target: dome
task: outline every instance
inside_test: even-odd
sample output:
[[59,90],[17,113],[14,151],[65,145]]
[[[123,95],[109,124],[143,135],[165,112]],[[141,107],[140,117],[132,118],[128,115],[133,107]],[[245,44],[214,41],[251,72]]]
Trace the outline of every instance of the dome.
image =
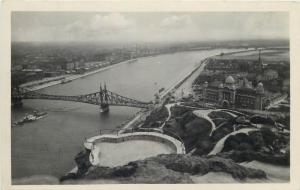
[[228,76],[225,81],[226,84],[234,84],[235,82],[234,78],[232,76]]

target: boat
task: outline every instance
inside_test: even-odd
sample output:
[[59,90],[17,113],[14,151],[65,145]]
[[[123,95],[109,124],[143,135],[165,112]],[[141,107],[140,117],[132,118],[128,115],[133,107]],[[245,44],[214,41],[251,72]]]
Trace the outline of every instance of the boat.
[[16,122],[14,122],[12,126],[14,127],[17,126],[22,126],[24,123],[31,122],[38,120],[44,117],[47,113],[45,112],[40,112],[34,111],[33,114],[26,114],[23,118]]

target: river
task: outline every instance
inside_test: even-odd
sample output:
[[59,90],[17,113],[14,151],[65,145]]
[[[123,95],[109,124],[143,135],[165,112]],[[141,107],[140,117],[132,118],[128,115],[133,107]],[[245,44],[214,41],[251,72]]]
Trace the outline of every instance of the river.
[[[21,109],[12,109],[12,121],[18,120],[27,112],[34,109],[43,110],[48,112],[47,116],[32,123],[28,123],[21,127],[13,127],[11,135],[12,149],[12,177],[17,178],[35,175],[52,175],[58,177],[66,173],[75,166],[74,157],[83,147],[84,139],[95,135],[101,129],[114,129],[139,110],[135,108],[119,107],[110,107],[110,114],[102,115],[99,111],[99,107],[93,105],[71,102],[40,100],[23,100],[24,105]],[[69,83],[53,86],[40,90],[40,92],[59,95],[76,95],[96,92],[99,88],[100,83],[106,83],[109,90],[120,94],[129,97],[144,101],[150,101],[154,99],[154,94],[162,87],[168,87],[190,70],[198,63],[205,58],[222,52],[237,51],[234,49],[216,49],[191,52],[183,52],[140,58],[134,63],[121,64],[117,67],[75,80]]]

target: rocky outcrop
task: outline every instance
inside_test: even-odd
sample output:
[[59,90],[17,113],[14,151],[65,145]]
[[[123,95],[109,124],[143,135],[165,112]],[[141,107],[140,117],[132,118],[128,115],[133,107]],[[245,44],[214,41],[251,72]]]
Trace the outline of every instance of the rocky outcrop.
[[88,149],[84,149],[86,150],[79,153],[75,156],[75,160],[77,167],[77,168],[76,172],[71,172],[63,176],[59,179],[60,181],[61,182],[70,179],[77,179],[83,176],[88,170],[92,165],[91,164],[89,160],[90,152],[90,150]]
[[255,169],[247,168],[237,164],[230,159],[225,159],[218,157],[213,157],[215,158],[208,159],[208,161],[210,165],[210,170],[216,172],[225,172],[231,174],[233,178],[236,178],[242,180],[246,178],[257,178],[261,179],[262,178],[266,178],[266,174],[264,171]]
[[132,162],[124,166],[112,168],[104,167],[94,167],[90,168],[89,172],[83,179],[93,180],[98,179],[113,179],[118,181],[121,183],[150,183],[148,184],[155,183],[192,183],[192,181],[187,174],[181,173],[168,169],[159,163],[154,161],[149,160],[145,161]]
[[233,178],[241,180],[248,178],[266,178],[266,175],[264,171],[245,167],[237,164],[232,160],[219,157],[212,157],[208,158],[188,155],[178,155],[174,154],[172,155],[161,155],[129,163],[123,166],[113,168],[92,166],[88,171],[86,175],[83,176],[79,179],[86,180],[113,180],[119,183],[168,183],[166,184],[175,183],[194,183],[191,179],[191,175],[203,175],[209,172],[224,172],[230,174]]
[[225,158],[230,159],[238,163],[251,161],[255,160],[263,162],[272,164],[279,165],[289,166],[290,164],[290,154],[288,150],[285,154],[274,153],[270,153],[258,151],[246,150],[242,151],[234,150],[235,151],[224,152],[217,154],[217,156]]

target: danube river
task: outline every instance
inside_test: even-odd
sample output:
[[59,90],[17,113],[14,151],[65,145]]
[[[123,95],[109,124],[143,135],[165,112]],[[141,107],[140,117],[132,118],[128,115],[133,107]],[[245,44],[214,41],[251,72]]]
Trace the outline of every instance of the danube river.
[[[86,104],[71,102],[39,100],[24,100],[23,108],[12,110],[12,122],[20,119],[25,113],[35,109],[48,112],[47,116],[32,123],[28,123],[20,127],[12,127],[12,177],[16,178],[35,175],[52,175],[58,177],[66,173],[75,166],[74,157],[77,153],[83,149],[83,145],[84,139],[95,135],[101,129],[114,129],[139,110],[135,108],[121,107],[110,107],[110,114],[101,115],[97,106]],[[139,58],[137,62],[122,64],[111,69],[107,70],[75,80],[69,83],[49,87],[39,91],[44,93],[60,95],[73,95],[86,94],[98,91],[100,83],[106,83],[109,90],[120,94],[129,97],[144,101],[149,101],[154,100],[154,94],[162,87],[166,88],[172,84],[190,70],[204,58],[224,52],[235,51],[234,49],[228,50],[221,49],[190,52],[183,52],[171,54],[160,55],[152,57]]]

